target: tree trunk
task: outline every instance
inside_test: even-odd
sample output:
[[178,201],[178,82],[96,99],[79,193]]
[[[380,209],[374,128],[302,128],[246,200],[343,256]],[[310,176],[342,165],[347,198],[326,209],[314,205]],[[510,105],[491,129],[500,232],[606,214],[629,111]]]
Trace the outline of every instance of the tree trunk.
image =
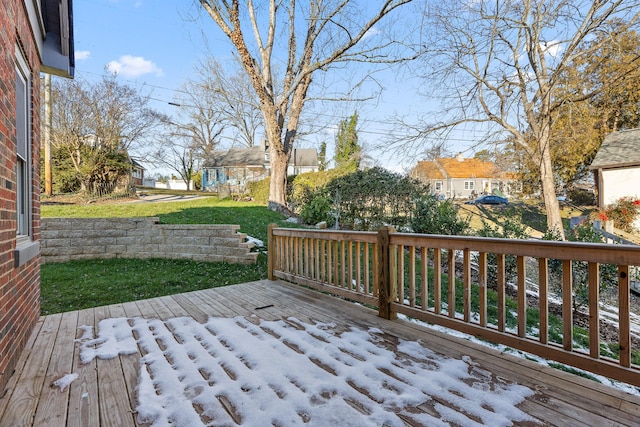
[[286,195],[287,173],[287,169],[289,157],[285,151],[276,149],[272,146],[270,149],[270,182],[269,201],[268,208],[288,215],[289,211],[286,205]]
[[550,153],[548,149],[543,149],[541,154],[540,171],[542,190],[547,219],[547,231],[551,231],[556,234],[563,240],[565,240],[564,230],[560,213],[560,209],[555,190],[555,182],[553,174],[551,158]]

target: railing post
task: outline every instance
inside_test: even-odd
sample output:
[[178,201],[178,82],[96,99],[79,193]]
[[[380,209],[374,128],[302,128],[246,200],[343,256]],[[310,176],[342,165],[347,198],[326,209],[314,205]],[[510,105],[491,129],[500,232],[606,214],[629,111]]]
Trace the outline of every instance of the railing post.
[[276,249],[275,238],[273,234],[273,230],[279,226],[276,224],[272,223],[268,225],[268,244],[267,248],[268,264],[267,266],[268,270],[268,280],[277,280],[274,274],[276,256]]
[[392,265],[396,255],[390,244],[390,233],[396,232],[394,227],[386,226],[379,229],[377,238],[378,248],[378,274],[379,306],[379,316],[391,320],[397,318],[397,313],[391,310],[391,302],[395,300],[394,295],[397,291],[396,286],[393,285],[393,277],[392,270],[395,270],[396,266]]

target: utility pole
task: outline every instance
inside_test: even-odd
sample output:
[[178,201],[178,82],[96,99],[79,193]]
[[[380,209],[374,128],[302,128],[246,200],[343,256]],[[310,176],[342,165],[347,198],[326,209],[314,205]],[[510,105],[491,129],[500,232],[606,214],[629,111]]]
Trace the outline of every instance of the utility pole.
[[52,167],[51,139],[52,117],[52,98],[51,75],[46,73],[44,77],[45,81],[44,93],[45,113],[44,133],[43,137],[44,141],[44,154],[45,194],[48,196],[52,196]]

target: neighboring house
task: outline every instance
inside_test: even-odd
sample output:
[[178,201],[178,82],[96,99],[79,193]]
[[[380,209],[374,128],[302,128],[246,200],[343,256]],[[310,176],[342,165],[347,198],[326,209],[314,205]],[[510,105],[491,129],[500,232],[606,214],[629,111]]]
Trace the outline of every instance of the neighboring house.
[[631,197],[640,198],[640,129],[632,129],[609,134],[604,140],[590,167],[593,172],[597,193],[597,203],[599,207],[603,207],[614,202],[622,197]]
[[144,175],[145,168],[139,163],[135,160],[131,158],[131,165],[132,163],[131,172],[131,183],[136,186],[143,186],[145,180]]
[[3,101],[0,105],[0,391],[4,389],[30,334],[40,315],[40,173],[40,72],[69,77],[73,77],[74,67],[72,19],[72,0],[3,0],[0,12],[0,87]]
[[[241,193],[245,191],[248,183],[262,180],[270,175],[270,165],[268,147],[262,145],[249,148],[234,148],[224,152],[217,152],[204,162],[202,169],[202,191],[219,191],[221,186],[232,193]],[[287,175],[295,175],[307,172],[314,172],[318,170],[317,150],[313,149],[294,149],[289,162]]]
[[489,194],[498,192],[508,195],[517,189],[519,183],[507,173],[500,171],[494,163],[473,158],[465,158],[459,153],[455,158],[440,158],[430,161],[419,161],[410,173],[411,177],[430,185],[430,189],[433,194],[450,198],[466,198],[475,197],[481,194]]

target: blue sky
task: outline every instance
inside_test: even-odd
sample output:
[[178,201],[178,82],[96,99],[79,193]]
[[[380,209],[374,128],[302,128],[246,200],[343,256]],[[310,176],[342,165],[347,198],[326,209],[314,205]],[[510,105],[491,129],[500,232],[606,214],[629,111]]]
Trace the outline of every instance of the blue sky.
[[[232,45],[198,5],[191,0],[175,2],[160,0],[80,0],[74,2],[74,23],[77,77],[89,80],[99,78],[106,68],[118,72],[119,77],[131,85],[150,92],[155,108],[169,114],[174,107],[168,105],[181,85],[189,76],[198,60],[208,53],[212,54],[222,63],[232,61]],[[379,84],[385,88],[381,96],[364,104],[334,104],[319,107],[316,118],[326,121],[328,128],[321,132],[301,138],[298,145],[317,148],[322,140],[328,141],[330,152],[333,139],[331,126],[352,114],[357,107],[359,114],[360,140],[364,143],[365,149],[377,163],[398,171],[403,170],[415,165],[416,157],[402,158],[378,152],[372,147],[385,139],[392,127],[386,124],[388,116],[396,112],[405,115],[415,114],[425,108],[425,102],[416,96],[416,82],[396,73],[386,72],[376,76]],[[334,74],[320,77],[315,80],[341,78]],[[324,83],[330,88],[340,83],[333,80]]]
[[76,58],[76,74],[81,78],[92,79],[104,74],[105,67],[117,72],[121,78],[131,85],[138,87],[145,85],[147,89],[152,91],[152,97],[160,100],[156,108],[172,100],[174,92],[188,77],[198,59],[206,53],[207,46],[202,35],[203,30],[207,34],[209,48],[218,58],[230,55],[230,49],[224,40],[216,40],[213,26],[206,18],[193,21],[199,12],[190,1],[183,2],[128,0],[84,0],[74,2],[74,30]]

